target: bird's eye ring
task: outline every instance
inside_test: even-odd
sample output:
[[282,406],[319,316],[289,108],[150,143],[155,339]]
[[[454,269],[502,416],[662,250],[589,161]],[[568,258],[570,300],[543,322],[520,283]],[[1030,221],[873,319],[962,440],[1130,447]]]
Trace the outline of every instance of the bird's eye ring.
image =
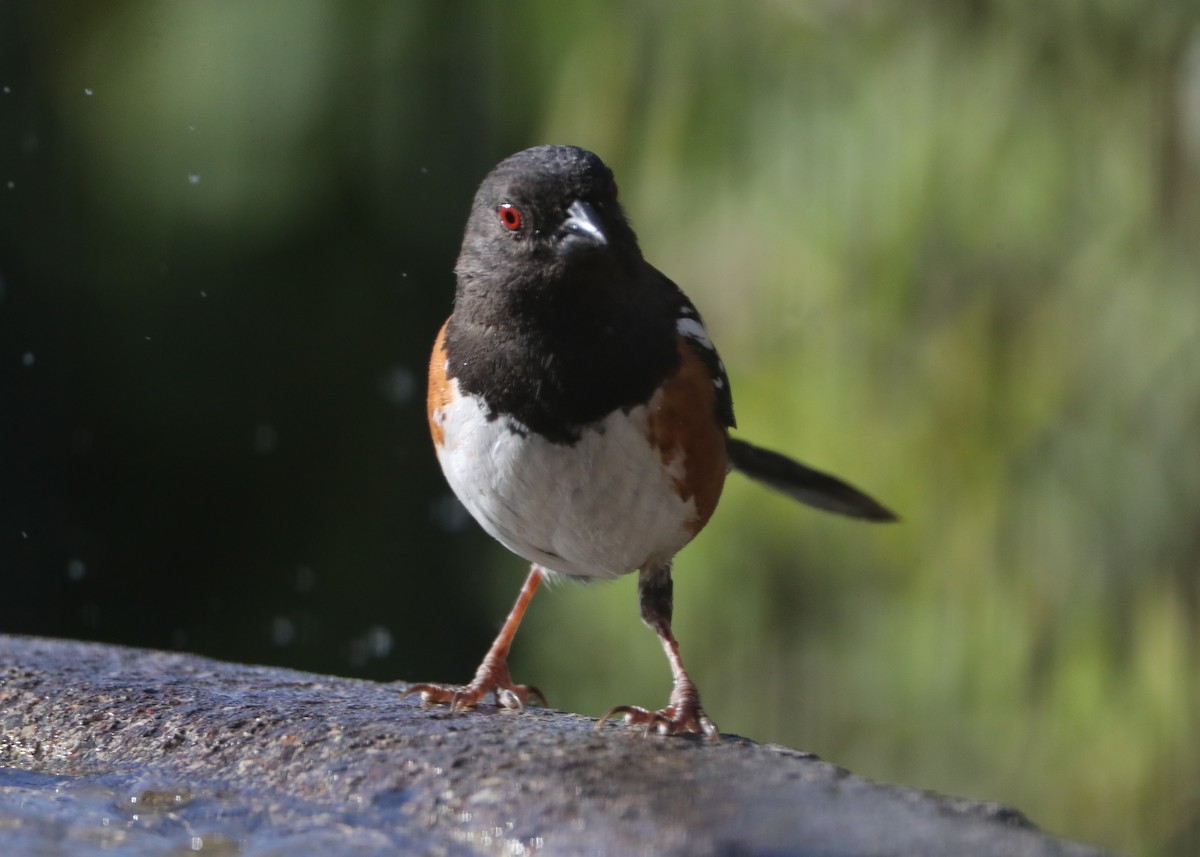
[[507,203],[503,203],[499,206],[498,215],[501,222],[507,229],[514,232],[520,229],[522,222],[522,217],[520,212],[514,205]]

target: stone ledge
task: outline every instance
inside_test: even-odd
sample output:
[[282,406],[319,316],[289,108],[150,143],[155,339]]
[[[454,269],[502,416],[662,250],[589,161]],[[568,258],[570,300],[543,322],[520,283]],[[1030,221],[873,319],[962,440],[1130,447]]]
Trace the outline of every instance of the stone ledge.
[[228,854],[373,854],[736,855],[862,855],[1098,857],[1106,852],[1044,835],[1015,809],[870,782],[803,752],[727,736],[719,745],[686,738],[644,738],[617,725],[595,733],[592,719],[539,708],[518,714],[487,709],[454,715],[397,697],[403,686],[219,662],[194,656],[67,641],[0,636],[0,853],[41,853],[48,848],[121,845],[123,854],[197,850]]

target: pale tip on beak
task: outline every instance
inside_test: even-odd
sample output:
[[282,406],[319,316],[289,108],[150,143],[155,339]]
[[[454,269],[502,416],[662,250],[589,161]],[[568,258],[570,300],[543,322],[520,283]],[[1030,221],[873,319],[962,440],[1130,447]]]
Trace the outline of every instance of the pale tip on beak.
[[575,200],[567,209],[567,218],[562,225],[562,249],[567,252],[586,247],[600,248],[608,245],[608,240],[601,227],[599,215],[589,204],[580,200]]

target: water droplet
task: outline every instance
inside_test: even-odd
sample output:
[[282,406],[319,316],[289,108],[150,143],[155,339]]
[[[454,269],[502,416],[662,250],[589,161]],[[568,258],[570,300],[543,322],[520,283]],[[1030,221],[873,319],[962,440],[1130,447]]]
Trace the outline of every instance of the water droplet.
[[67,576],[70,581],[75,582],[82,581],[86,576],[86,567],[82,560],[73,557],[67,564]]
[[206,290],[200,290],[199,295],[202,298],[207,298],[207,294]]
[[356,667],[363,667],[371,658],[384,658],[392,651],[394,640],[390,631],[382,626],[376,625],[368,628],[364,634],[350,643],[349,650],[349,660]]
[[94,90],[89,87],[85,87],[84,92],[85,96],[91,96],[94,94]]
[[256,453],[264,455],[274,452],[278,444],[278,434],[275,428],[269,423],[260,423],[255,427],[254,436],[254,449]]
[[451,533],[459,532],[468,527],[472,519],[465,506],[453,494],[445,494],[431,505],[431,515],[434,521],[444,532]]
[[194,185],[198,185],[201,179],[201,175],[197,172],[189,172],[187,177],[189,184]]
[[393,637],[390,631],[386,628],[382,626],[374,626],[368,630],[366,638],[369,653],[375,657],[384,657],[391,652],[393,645]]
[[315,571],[309,566],[305,565],[301,565],[296,568],[295,585],[297,591],[303,593],[312,591],[315,587],[316,581],[316,576]]
[[26,367],[32,367],[35,362],[35,356],[33,352],[25,352],[22,356],[22,365]]
[[6,187],[10,190],[11,190],[15,188],[15,183],[13,180],[9,180],[8,182],[7,180]]
[[400,366],[393,369],[384,380],[381,385],[385,399],[395,405],[405,405],[412,401],[415,395],[417,386],[414,374],[409,368]]
[[274,617],[272,621],[271,634],[272,641],[276,646],[283,647],[290,645],[295,640],[296,632],[295,623],[289,618],[283,615]]
[[4,85],[2,89],[3,94],[7,95],[11,93],[11,89],[9,85]]

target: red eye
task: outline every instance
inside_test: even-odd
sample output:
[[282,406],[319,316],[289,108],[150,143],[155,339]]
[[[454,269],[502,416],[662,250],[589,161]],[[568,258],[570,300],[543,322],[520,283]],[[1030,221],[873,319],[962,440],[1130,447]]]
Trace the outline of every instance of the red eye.
[[521,214],[517,208],[508,203],[504,203],[499,206],[498,212],[501,223],[511,231],[516,231],[521,227],[522,221]]

